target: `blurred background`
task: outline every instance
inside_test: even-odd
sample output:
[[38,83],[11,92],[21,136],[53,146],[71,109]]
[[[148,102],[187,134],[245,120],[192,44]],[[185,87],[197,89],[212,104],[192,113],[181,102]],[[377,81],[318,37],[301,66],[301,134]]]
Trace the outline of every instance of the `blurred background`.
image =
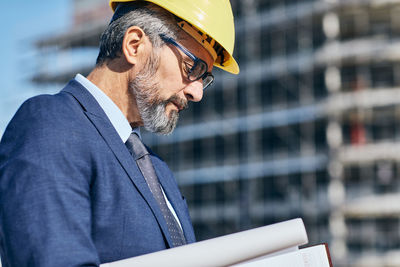
[[[165,137],[144,133],[145,142],[164,158],[172,169],[188,202],[198,240],[210,238],[297,217],[303,217],[311,244],[325,242],[329,244],[335,266],[400,266],[400,125],[400,0],[231,0],[235,17],[236,31],[235,55],[242,70],[237,77],[215,69],[215,84],[206,91],[203,102],[194,104],[182,115],[179,126],[171,136]],[[0,92],[0,135],[20,104],[31,95],[57,92],[77,73],[87,75],[94,65],[99,37],[112,15],[106,0],[40,0],[12,1],[0,19],[2,35],[0,69],[3,77]]]

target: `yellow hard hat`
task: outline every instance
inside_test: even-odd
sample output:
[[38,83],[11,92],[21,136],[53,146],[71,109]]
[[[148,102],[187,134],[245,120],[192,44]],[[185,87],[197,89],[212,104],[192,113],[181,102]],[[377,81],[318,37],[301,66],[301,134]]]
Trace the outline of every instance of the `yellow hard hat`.
[[[167,10],[182,20],[178,25],[189,34],[193,37],[210,52],[214,59],[214,65],[224,70],[234,74],[239,74],[239,66],[233,57],[233,53],[235,38],[234,21],[231,6],[229,0],[144,0],[153,3]],[[110,0],[110,6],[114,12],[119,2],[132,2],[138,0]]]

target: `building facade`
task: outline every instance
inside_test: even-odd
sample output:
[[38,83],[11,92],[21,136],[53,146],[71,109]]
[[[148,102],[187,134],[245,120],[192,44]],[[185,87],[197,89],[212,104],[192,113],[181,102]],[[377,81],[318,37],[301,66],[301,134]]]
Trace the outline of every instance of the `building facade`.
[[[400,116],[400,0],[231,0],[236,22],[236,37],[235,54],[242,71],[236,76],[215,69],[215,84],[206,90],[201,103],[194,103],[182,114],[178,128],[171,136],[158,136],[144,133],[145,142],[166,160],[174,172],[188,203],[198,239],[205,239],[297,217],[303,218],[311,243],[328,242],[335,266],[400,266],[400,178],[400,127],[397,122]],[[96,50],[99,36],[111,14],[105,11],[107,5],[98,1],[77,1],[74,25],[64,34],[41,40],[36,44],[43,56],[73,55],[84,50]],[[70,63],[70,67],[48,72],[46,66],[41,66],[33,79],[35,83],[65,82],[78,72],[86,75],[94,63],[95,56],[86,62]],[[100,6],[97,10],[81,6],[92,6],[95,2]]]

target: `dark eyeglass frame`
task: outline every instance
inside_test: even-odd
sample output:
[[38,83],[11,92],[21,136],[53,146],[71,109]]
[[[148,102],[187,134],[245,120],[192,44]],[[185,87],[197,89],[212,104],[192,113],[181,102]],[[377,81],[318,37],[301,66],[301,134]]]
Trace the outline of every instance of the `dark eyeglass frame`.
[[[193,65],[189,71],[188,70],[187,79],[191,82],[193,82],[202,79],[203,83],[203,90],[205,90],[208,86],[212,84],[214,80],[214,75],[213,77],[212,73],[208,72],[208,67],[207,63],[203,60],[197,57],[193,54],[187,49],[172,38],[167,36],[164,34],[159,34],[160,38],[165,42],[173,45],[179,49],[184,53],[192,60],[193,60]],[[194,75],[195,71],[194,70],[200,66],[201,69],[203,65],[203,67],[204,71],[200,72],[198,75]]]

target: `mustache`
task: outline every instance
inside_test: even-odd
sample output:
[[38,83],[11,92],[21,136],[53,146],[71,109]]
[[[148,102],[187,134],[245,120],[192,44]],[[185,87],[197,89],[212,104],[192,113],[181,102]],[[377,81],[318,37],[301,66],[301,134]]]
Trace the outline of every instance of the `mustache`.
[[168,103],[172,103],[176,105],[179,109],[181,111],[187,108],[188,106],[188,101],[177,96],[178,95],[173,95],[168,99],[164,101],[163,102],[163,103],[165,107]]

